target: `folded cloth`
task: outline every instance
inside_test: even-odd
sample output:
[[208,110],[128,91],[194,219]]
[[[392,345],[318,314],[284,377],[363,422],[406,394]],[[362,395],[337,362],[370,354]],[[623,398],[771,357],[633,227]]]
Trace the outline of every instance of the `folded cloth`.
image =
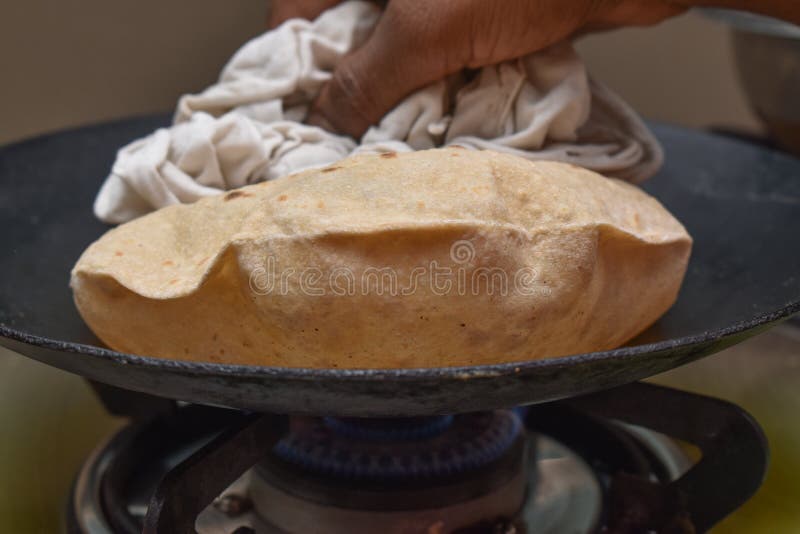
[[659,144],[633,110],[599,82],[590,79],[584,65],[568,42],[507,62],[450,76],[411,94],[364,134],[359,142],[302,123],[310,105],[342,57],[364,41],[381,13],[372,2],[350,0],[325,12],[315,22],[293,19],[245,44],[226,65],[217,84],[196,95],[183,95],[178,104],[172,125],[122,148],[96,199],[94,209],[101,221],[121,223],[170,204],[192,202],[204,197],[305,169],[327,165],[354,152],[410,151],[454,144],[473,149],[489,149],[508,152],[530,159],[548,159],[568,162],[637,183],[653,174],[663,161]]

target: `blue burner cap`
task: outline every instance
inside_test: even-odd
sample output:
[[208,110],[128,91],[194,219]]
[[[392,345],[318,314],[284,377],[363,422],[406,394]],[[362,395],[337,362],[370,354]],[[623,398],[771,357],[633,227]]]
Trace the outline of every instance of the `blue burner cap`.
[[393,482],[462,474],[485,466],[501,458],[510,448],[522,432],[522,425],[517,415],[510,411],[493,412],[434,418],[413,422],[397,420],[393,426],[385,421],[372,421],[365,425],[359,420],[327,419],[304,420],[303,424],[295,427],[287,436],[277,443],[273,451],[278,458],[311,473],[338,478]]

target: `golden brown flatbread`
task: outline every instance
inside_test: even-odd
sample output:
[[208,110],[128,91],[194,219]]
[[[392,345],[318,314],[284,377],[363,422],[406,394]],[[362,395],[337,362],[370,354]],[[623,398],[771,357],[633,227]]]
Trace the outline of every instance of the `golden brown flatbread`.
[[553,162],[533,162],[501,153],[450,148],[408,153],[354,156],[322,169],[311,170],[184,205],[171,206],[111,230],[88,248],[73,269],[71,284],[79,312],[99,338],[117,351],[175,359],[273,366],[331,368],[397,368],[453,366],[518,361],[610,349],[623,344],[651,324],[673,304],[686,269],[692,241],[684,228],[660,203],[636,187],[572,165]]

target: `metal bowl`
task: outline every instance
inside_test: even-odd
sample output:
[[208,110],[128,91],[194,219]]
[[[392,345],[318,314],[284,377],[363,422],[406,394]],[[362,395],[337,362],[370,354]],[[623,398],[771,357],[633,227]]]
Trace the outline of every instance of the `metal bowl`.
[[739,12],[724,10],[706,10],[711,17],[724,22],[732,28],[732,40],[735,60],[742,85],[751,106],[764,123],[771,138],[782,148],[800,156],[800,27],[771,18]]

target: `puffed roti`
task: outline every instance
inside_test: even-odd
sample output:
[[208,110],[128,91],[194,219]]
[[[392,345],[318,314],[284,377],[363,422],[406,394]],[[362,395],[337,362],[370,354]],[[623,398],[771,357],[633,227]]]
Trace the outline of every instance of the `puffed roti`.
[[79,312],[98,337],[116,351],[171,359],[269,366],[319,368],[423,368],[512,362],[605,350],[620,346],[653,323],[674,303],[686,270],[692,242],[684,227],[658,202],[637,187],[569,164],[529,160],[494,152],[447,148],[405,153],[353,156],[324,168],[310,170],[183,205],[170,206],[110,230],[84,252],[72,271],[71,285]]

